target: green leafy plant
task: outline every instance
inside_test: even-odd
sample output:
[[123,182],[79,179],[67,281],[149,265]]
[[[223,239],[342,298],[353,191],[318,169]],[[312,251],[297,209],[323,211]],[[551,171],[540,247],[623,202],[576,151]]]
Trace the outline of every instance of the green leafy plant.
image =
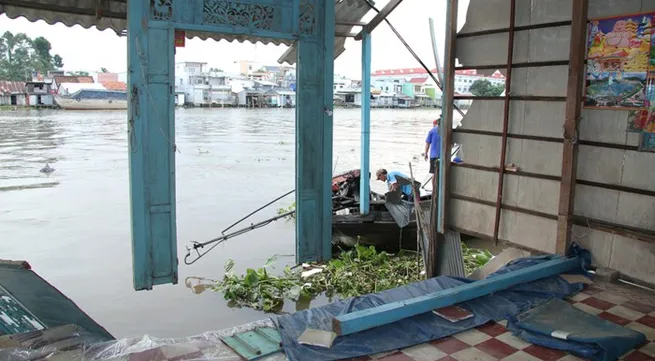
[[[285,208],[278,208],[277,213],[279,215],[293,211],[295,211],[296,207],[296,202],[294,201],[291,205]],[[296,214],[294,213],[292,214],[291,214],[287,217],[287,221],[291,220],[295,220],[296,216]]]
[[[225,277],[215,285],[214,290],[222,293],[232,306],[247,307],[268,312],[276,312],[281,310],[285,300],[298,301],[301,297],[312,298],[324,292],[329,297],[347,298],[364,295],[398,287],[422,280],[424,276],[420,274],[424,268],[421,257],[418,263],[415,252],[401,250],[397,255],[379,252],[372,246],[357,245],[353,248],[339,253],[337,257],[324,264],[313,264],[313,268],[321,268],[322,271],[303,278],[302,270],[285,267],[281,275],[275,276],[268,273],[277,257],[273,256],[267,260],[263,267],[256,269],[248,268],[243,276],[234,274],[234,261],[228,260],[225,265]],[[467,274],[485,264],[492,256],[489,251],[468,248],[463,243],[465,269]]]
[[462,248],[464,263],[465,271],[466,275],[469,275],[477,269],[481,267],[487,263],[494,256],[487,250],[477,249],[468,247],[462,242]]

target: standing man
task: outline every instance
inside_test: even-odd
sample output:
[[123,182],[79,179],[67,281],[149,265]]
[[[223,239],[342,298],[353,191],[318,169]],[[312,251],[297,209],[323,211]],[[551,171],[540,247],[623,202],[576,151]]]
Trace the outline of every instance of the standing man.
[[439,124],[440,118],[438,118],[433,121],[433,128],[429,131],[427,135],[424,156],[426,162],[429,158],[429,173],[434,174],[437,168],[437,165],[440,158],[441,144],[441,140],[439,132]]

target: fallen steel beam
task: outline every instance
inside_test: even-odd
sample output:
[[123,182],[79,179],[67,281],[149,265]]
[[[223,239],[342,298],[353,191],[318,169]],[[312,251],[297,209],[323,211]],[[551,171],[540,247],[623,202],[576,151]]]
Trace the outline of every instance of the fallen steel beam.
[[403,1],[401,0],[390,0],[375,16],[374,18],[365,25],[363,27],[361,31],[355,38],[355,40],[362,40],[364,33],[370,34],[381,22],[385,20],[390,13]]
[[417,315],[429,312],[433,310],[467,301],[509,288],[513,286],[557,275],[580,266],[581,262],[578,257],[571,258],[561,257],[556,259],[482,280],[440,291],[411,299],[391,303],[334,317],[332,321],[333,331],[340,336],[347,335],[388,324]]

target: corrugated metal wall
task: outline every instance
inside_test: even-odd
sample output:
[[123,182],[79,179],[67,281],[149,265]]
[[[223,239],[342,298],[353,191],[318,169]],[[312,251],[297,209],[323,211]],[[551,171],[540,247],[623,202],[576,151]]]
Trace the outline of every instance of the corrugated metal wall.
[[[518,172],[508,172],[504,177],[502,205],[498,238],[532,249],[555,253],[564,138],[563,133],[567,90],[572,0],[516,0],[516,12],[511,82],[506,164],[513,163],[518,167]],[[616,269],[626,277],[655,285],[655,154],[637,151],[638,133],[625,133],[628,111],[582,109],[579,126],[578,143],[577,183],[575,187],[573,240],[579,242],[592,251],[595,265]],[[493,237],[494,231],[504,109],[503,99],[474,100],[463,122],[463,127],[454,131],[453,142],[461,144],[465,165],[451,167],[448,224],[461,232],[487,238]],[[459,63],[466,67],[494,66],[505,74],[509,31],[492,31],[509,28],[510,0],[470,0],[465,26],[458,33],[456,52]],[[655,11],[655,1],[641,0],[589,0],[588,18]],[[493,74],[495,68],[477,71]]]

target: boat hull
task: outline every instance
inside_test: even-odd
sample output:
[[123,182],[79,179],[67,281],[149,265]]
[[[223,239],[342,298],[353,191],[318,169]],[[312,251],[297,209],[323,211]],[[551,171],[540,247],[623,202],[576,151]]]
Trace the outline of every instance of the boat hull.
[[55,101],[62,109],[71,110],[127,110],[128,105],[126,100],[104,99],[101,98],[97,99],[79,99],[56,96]]

